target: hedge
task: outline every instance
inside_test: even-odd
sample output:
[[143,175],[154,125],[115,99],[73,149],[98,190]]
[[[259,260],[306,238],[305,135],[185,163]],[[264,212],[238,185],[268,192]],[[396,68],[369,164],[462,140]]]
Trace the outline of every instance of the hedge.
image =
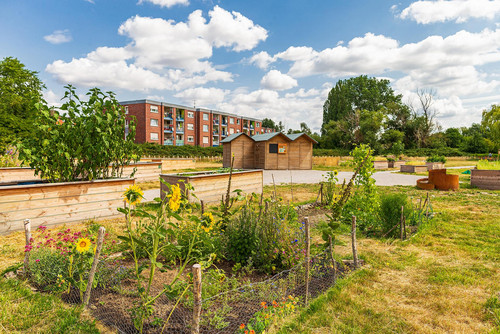
[[137,153],[143,156],[171,157],[201,157],[222,156],[222,146],[216,147],[203,147],[186,145],[182,146],[176,146],[160,145],[152,143],[144,143],[142,144],[137,144]]

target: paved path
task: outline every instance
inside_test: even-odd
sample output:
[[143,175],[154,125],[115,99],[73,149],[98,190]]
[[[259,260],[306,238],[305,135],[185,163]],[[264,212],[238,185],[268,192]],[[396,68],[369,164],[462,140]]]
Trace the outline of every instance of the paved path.
[[[273,185],[273,175],[276,185],[290,183],[291,181],[295,184],[302,183],[317,183],[326,179],[327,171],[309,170],[264,170],[263,178],[264,185]],[[391,171],[378,171],[380,172],[375,172],[373,176],[376,182],[376,185],[384,186],[403,185],[416,185],[416,180],[423,177],[422,176],[402,174]],[[152,189],[144,191],[145,201],[151,201],[160,195],[159,189]],[[338,175],[339,183],[342,183],[345,178],[347,183],[354,173],[351,172],[339,172]]]

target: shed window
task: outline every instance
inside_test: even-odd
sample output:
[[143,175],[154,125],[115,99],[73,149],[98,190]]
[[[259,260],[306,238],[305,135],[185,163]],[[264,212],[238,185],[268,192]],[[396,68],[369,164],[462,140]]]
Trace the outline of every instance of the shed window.
[[269,144],[269,153],[278,153],[278,144]]

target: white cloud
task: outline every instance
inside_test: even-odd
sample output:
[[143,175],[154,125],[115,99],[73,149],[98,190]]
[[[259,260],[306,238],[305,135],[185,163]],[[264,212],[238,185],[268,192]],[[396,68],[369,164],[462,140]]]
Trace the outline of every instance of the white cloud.
[[249,50],[267,37],[267,31],[239,13],[226,11],[216,5],[208,14],[211,20],[207,21],[199,10],[192,12],[185,23],[157,18],[134,16],[125,21],[118,29],[118,33],[131,39],[130,43],[122,47],[100,47],[81,58],[66,62],[58,60],[47,66],[46,70],[62,82],[69,82],[79,85],[100,85],[143,91],[158,89],[180,90],[217,81],[232,81],[232,73],[216,70],[208,60],[212,55],[214,47],[230,47],[235,51]]
[[176,97],[181,99],[185,104],[190,105],[196,100],[196,105],[201,105],[206,107],[218,104],[224,101],[225,96],[231,91],[210,87],[211,88],[199,87],[184,90],[174,95]]
[[300,122],[306,122],[313,131],[319,131],[322,120],[322,107],[329,91],[319,91],[312,89],[307,91],[300,89],[296,92],[289,93],[282,95],[275,91],[264,89],[249,92],[241,88],[236,90],[222,103],[218,105],[218,109],[223,111],[230,112],[257,118],[270,118],[277,122],[281,121],[285,124],[287,128],[300,129]]
[[267,89],[276,90],[287,90],[297,86],[298,84],[296,80],[288,75],[284,74],[277,70],[271,70],[262,78],[261,82],[261,86]]
[[482,18],[491,20],[500,13],[500,1],[496,0],[440,0],[436,1],[420,0],[412,3],[402,11],[399,17],[403,19],[410,19],[422,24],[426,24],[438,22],[454,21],[461,24],[471,18]]
[[161,7],[165,7],[169,8],[175,5],[185,5],[185,6],[189,5],[189,1],[187,0],[139,0],[138,4],[143,4],[141,3],[147,2],[151,3],[155,5],[159,5]]
[[55,30],[52,34],[44,36],[44,39],[48,42],[52,44],[60,44],[70,42],[72,39],[72,37],[69,30],[65,29],[66,30]]
[[61,97],[59,96],[51,90],[50,90],[43,92],[43,97],[45,101],[46,101],[48,106],[60,107],[62,104]]
[[254,64],[258,67],[262,69],[267,69],[269,65],[275,61],[276,60],[267,53],[268,52],[262,51],[252,56],[249,61],[252,64]]

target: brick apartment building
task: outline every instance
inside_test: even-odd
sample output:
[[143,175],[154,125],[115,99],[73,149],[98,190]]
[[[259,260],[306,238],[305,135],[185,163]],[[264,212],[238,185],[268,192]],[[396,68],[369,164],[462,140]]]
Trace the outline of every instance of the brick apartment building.
[[234,133],[244,132],[250,136],[273,132],[275,130],[262,127],[262,121],[258,119],[239,116],[239,115],[201,108],[194,108],[168,103],[146,100],[122,101],[120,103],[125,109],[125,114],[136,116],[136,135],[135,142],[140,143],[149,142],[158,144],[179,146],[186,145],[196,145],[204,147],[219,146],[221,140]]

